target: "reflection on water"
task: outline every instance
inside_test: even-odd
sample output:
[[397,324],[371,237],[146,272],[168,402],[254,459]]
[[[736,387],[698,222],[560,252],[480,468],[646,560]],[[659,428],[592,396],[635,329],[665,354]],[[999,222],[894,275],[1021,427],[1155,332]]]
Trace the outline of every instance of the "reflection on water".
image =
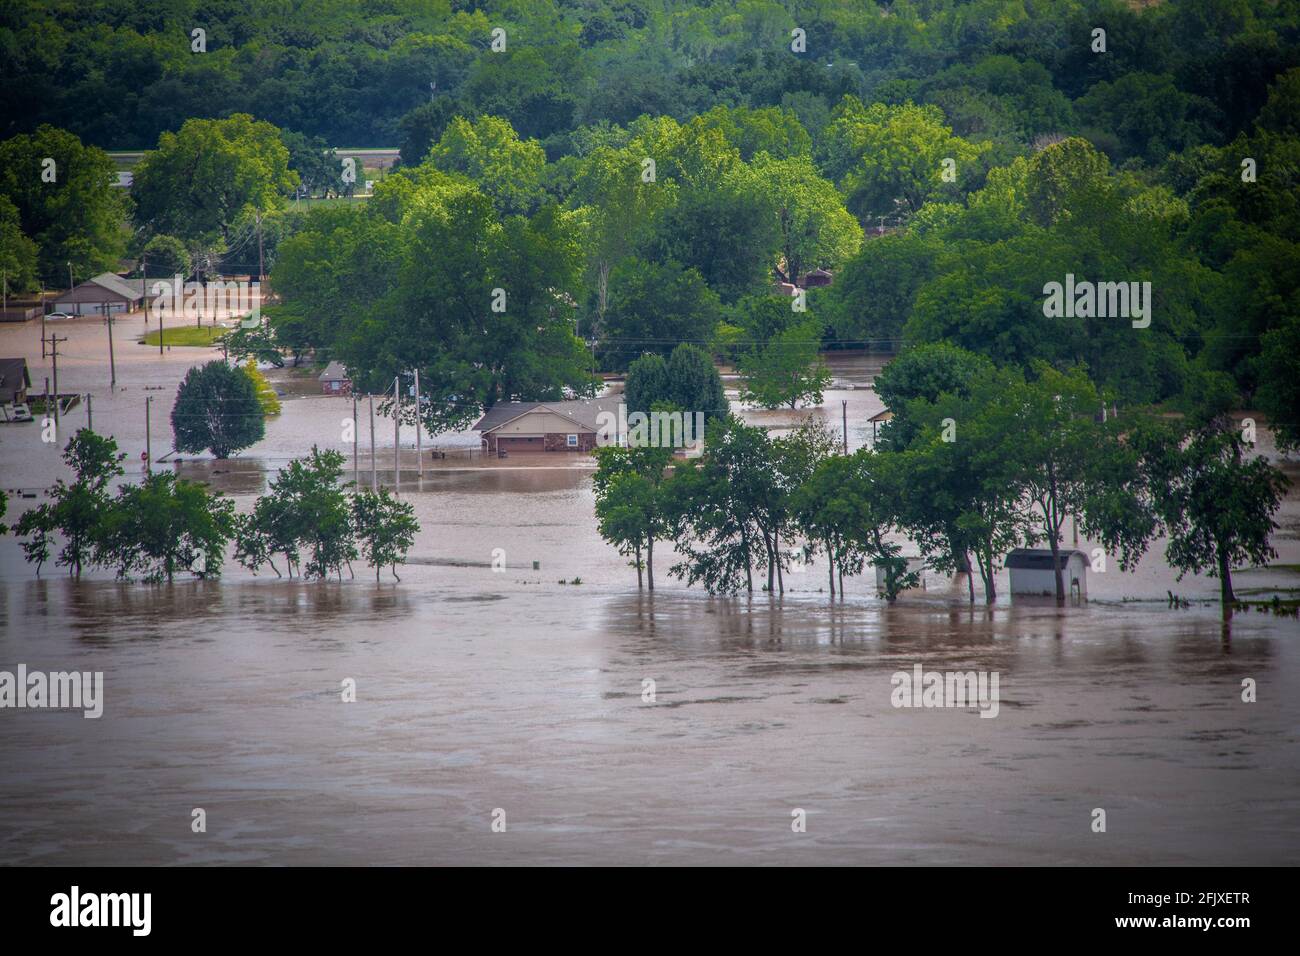
[[[0,712],[0,849],[13,863],[829,862],[838,863],[1295,863],[1300,852],[1296,734],[1300,667],[1294,634],[1261,614],[1237,618],[1228,645],[1213,614],[1094,604],[1078,609],[831,603],[818,595],[715,599],[687,592],[568,587],[477,567],[411,566],[400,586],[362,581],[320,584],[250,578],[158,588],[56,579],[5,581],[0,666],[104,671],[105,717],[30,711]],[[889,704],[891,674],[920,662],[928,669],[999,671],[1001,714],[985,721],[972,710],[896,710]],[[1090,833],[1090,810],[1107,808],[1110,834]],[[1260,704],[1239,702],[1243,677],[1258,681]],[[208,833],[189,833],[190,810],[207,810]],[[790,833],[793,807],[809,811],[808,833]],[[508,833],[489,832],[491,811],[506,809]],[[344,678],[356,680],[357,703],[339,700]],[[646,679],[655,681],[655,703],[641,701]]]

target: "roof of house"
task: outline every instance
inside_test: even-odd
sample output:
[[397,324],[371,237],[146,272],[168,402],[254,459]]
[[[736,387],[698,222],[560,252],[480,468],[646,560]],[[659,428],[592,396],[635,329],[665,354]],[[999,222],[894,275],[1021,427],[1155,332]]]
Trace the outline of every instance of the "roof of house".
[[345,368],[341,362],[337,361],[331,361],[317,379],[323,381],[345,381],[349,379]]
[[24,358],[0,358],[0,401],[8,402],[13,401],[18,391],[22,389],[31,387],[30,375]]
[[[1040,549],[1018,548],[1009,552],[1005,561],[1005,566],[1009,569],[1053,570],[1051,549]],[[1061,549],[1058,554],[1059,566],[1064,569],[1072,556],[1077,555],[1086,562],[1088,557],[1082,552],[1072,549]]]
[[568,418],[586,430],[595,431],[599,428],[598,417],[602,411],[616,414],[622,399],[621,395],[610,398],[538,402],[510,402],[493,405],[471,428],[483,433],[492,431],[522,416],[538,410],[548,411]]
[[91,278],[89,282],[114,292],[125,298],[132,299],[142,298],[144,294],[143,289],[143,280],[127,280],[113,273],[106,272]]

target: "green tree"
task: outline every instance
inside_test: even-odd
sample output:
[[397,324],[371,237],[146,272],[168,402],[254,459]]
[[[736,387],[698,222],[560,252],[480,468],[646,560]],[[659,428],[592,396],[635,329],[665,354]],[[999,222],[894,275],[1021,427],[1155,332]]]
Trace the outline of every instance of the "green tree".
[[395,579],[401,581],[396,572],[397,563],[404,561],[406,554],[413,545],[420,525],[414,515],[414,507],[411,503],[399,501],[386,489],[380,489],[377,493],[365,490],[359,491],[353,495],[351,504],[353,531],[360,545],[361,553],[374,568],[378,583],[381,566],[389,565]]
[[1231,578],[1232,566],[1246,563],[1263,564],[1277,555],[1268,540],[1278,526],[1273,519],[1290,481],[1263,457],[1249,457],[1241,433],[1221,419],[1194,431],[1185,438],[1164,423],[1149,424],[1135,438],[1135,444],[1143,450],[1147,487],[1167,531],[1166,561],[1181,573],[1205,573],[1220,580],[1221,601],[1226,615],[1236,601]]
[[[67,280],[69,263],[77,281],[116,267],[125,246],[123,229],[126,207],[124,192],[114,187],[117,179],[115,164],[102,149],[84,145],[74,134],[43,124],[34,133],[17,135],[0,143],[0,194],[16,207],[21,234],[36,244],[38,274],[48,284],[58,286]],[[0,229],[7,219],[0,210]]]
[[761,153],[750,167],[758,187],[771,198],[780,232],[783,275],[792,283],[814,267],[832,268],[851,257],[862,243],[862,229],[846,208],[840,195],[831,182],[820,176],[810,157],[800,156],[777,160]]
[[702,412],[708,421],[727,415],[729,406],[719,373],[706,352],[692,345],[683,344],[676,347],[667,361],[659,354],[647,354],[631,363],[625,381],[624,398],[629,414],[636,412],[650,413],[656,406],[668,406],[689,413]]
[[541,175],[546,164],[545,152],[536,140],[521,140],[508,121],[496,116],[482,116],[472,121],[459,117],[453,118],[439,140],[430,150],[426,161],[442,170],[465,176],[491,198],[500,215],[531,215],[545,198]]
[[642,353],[653,352],[666,356],[679,344],[684,342],[705,346],[712,338],[720,317],[718,298],[694,269],[684,269],[676,263],[657,264],[628,259],[615,269],[611,279],[611,293],[598,352],[602,367],[611,370],[623,370]]
[[254,381],[242,370],[218,359],[190,369],[180,384],[171,415],[174,444],[178,452],[197,453],[206,449],[221,460],[261,440],[265,433],[265,416]]
[[169,471],[149,474],[140,485],[128,484],[121,488],[105,523],[100,549],[104,564],[116,564],[118,577],[126,579],[137,573],[146,581],[170,583],[178,571],[189,571],[201,578],[220,576],[226,545],[234,534],[234,502],[209,492],[204,485],[178,478]]
[[810,318],[775,335],[769,342],[752,350],[741,357],[738,367],[744,378],[741,400],[766,408],[776,408],[786,404],[793,410],[800,401],[815,405],[821,405],[823,391],[831,384],[831,374],[819,356],[822,326],[818,320]]
[[64,543],[56,558],[56,566],[66,566],[73,577],[79,578],[84,566],[95,562],[97,550],[103,541],[104,529],[114,505],[108,490],[113,479],[123,474],[121,463],[126,456],[118,452],[116,442],[84,428],[77,431],[64,450],[63,459],[73,472],[73,481],[69,483],[60,478],[49,491],[50,501],[26,512],[13,527],[14,534],[30,539],[22,543],[26,560],[36,564],[38,574],[43,563],[49,559],[51,543],[56,532]]
[[144,246],[141,253],[141,275],[148,280],[149,275],[171,279],[178,275],[185,279],[191,274],[192,264],[190,252],[182,241],[174,236],[159,234],[152,237]]
[[191,243],[220,241],[228,248],[235,225],[283,207],[298,182],[298,175],[289,169],[289,151],[275,126],[238,112],[225,119],[189,119],[176,133],[166,132],[160,136],[157,149],[146,153],[135,168],[132,190],[137,225],[151,234],[166,233]]
[[639,588],[643,586],[643,569],[649,590],[654,591],[654,544],[670,532],[662,489],[665,482],[665,472],[672,460],[671,449],[648,446],[623,447],[611,445],[596,449],[598,467],[593,479],[598,529],[603,538],[618,549],[620,554],[632,556],[631,563],[637,570]]
[[26,291],[35,287],[37,280],[37,245],[23,234],[18,209],[4,196],[0,194],[0,269],[3,273],[4,286],[7,292]]

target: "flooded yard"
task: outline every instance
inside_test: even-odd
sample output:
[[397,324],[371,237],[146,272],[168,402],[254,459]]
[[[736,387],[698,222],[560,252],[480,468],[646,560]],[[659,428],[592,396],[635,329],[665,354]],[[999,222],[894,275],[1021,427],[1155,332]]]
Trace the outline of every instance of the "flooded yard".
[[[1084,605],[966,604],[964,581],[935,578],[891,607],[876,599],[870,575],[851,580],[844,601],[824,594],[824,564],[788,577],[785,597],[712,598],[667,576],[671,555],[658,555],[655,594],[638,593],[635,573],[596,533],[589,465],[564,455],[538,466],[476,457],[477,436],[468,433],[425,440],[448,451],[417,484],[413,450],[403,472],[403,495],[415,505],[422,528],[402,576],[313,583],[251,575],[229,562],[222,580],[158,587],[117,583],[104,573],[75,584],[51,567],[37,580],[11,534],[0,538],[0,667],[104,672],[104,716],[96,721],[68,711],[0,711],[0,852],[10,864],[688,863],[1296,864],[1300,852],[1300,623],[1258,612],[1220,621],[1212,578],[1173,579],[1156,544],[1134,574],[1093,573]],[[166,417],[176,385],[196,352],[119,345],[116,394],[95,348],[100,322],[78,320],[59,370],[61,391],[93,391],[96,429],[114,433],[139,477],[146,395],[151,395],[154,456],[168,448]],[[273,471],[317,442],[352,454],[340,431],[352,402],[313,394],[312,382],[275,372],[285,409],[259,444],[231,462],[181,462],[179,474],[208,479],[246,511]],[[919,664],[937,671],[998,671],[1002,699],[997,719],[981,719],[976,708],[900,709],[891,705],[891,676]],[[837,427],[847,405],[851,449],[867,441],[879,399],[867,388],[879,357],[831,359],[838,383],[818,413]],[[4,426],[2,488],[38,488],[59,474],[58,447],[41,444],[36,426]],[[1294,486],[1279,518],[1278,567],[1234,576],[1239,591],[1300,588],[1300,506]],[[0,331],[5,354],[37,355],[39,331]],[[391,473],[392,425],[380,423],[378,467]],[[746,418],[779,428],[805,413],[762,412]],[[1093,809],[1107,810],[1107,832],[1091,832]],[[1167,591],[1192,599],[1188,609],[1168,608]],[[1258,703],[1241,701],[1245,678],[1258,686]],[[206,833],[191,831],[193,809],[206,811]],[[806,832],[791,831],[794,810],[806,811]],[[355,703],[340,699],[347,680],[355,681]],[[32,502],[12,499],[7,521]]]

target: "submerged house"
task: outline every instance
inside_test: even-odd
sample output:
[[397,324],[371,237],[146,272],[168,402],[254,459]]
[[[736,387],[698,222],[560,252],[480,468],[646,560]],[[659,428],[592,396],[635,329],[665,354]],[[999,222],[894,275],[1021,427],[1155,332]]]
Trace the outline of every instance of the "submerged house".
[[492,406],[471,428],[480,433],[483,451],[493,456],[517,452],[590,452],[597,447],[597,437],[605,420],[600,418],[601,412],[617,417],[620,397],[613,399],[593,399],[541,402],[507,402]]
[[[1019,548],[1011,551],[1006,557],[1005,564],[1010,574],[1010,591],[1012,595],[1055,597],[1055,571],[1051,549]],[[1061,549],[1057,556],[1062,572],[1063,581],[1067,594],[1073,599],[1087,599],[1087,571],[1091,563],[1083,552],[1071,549]]]
[[317,379],[321,385],[322,394],[347,396],[351,394],[352,384],[344,366],[339,361],[331,361]]

